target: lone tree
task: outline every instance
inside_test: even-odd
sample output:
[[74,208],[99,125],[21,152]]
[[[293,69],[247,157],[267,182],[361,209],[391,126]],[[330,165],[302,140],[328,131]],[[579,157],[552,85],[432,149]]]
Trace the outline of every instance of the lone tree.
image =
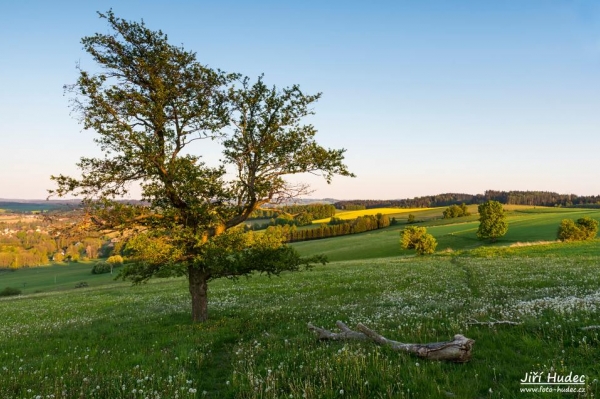
[[479,219],[480,223],[477,233],[477,237],[480,239],[490,239],[491,242],[495,242],[500,237],[504,236],[508,230],[508,225],[506,221],[506,218],[502,204],[496,201],[490,200],[478,206],[478,211],[480,215]]
[[[64,88],[73,94],[72,108],[80,116],[84,129],[92,129],[98,134],[94,140],[104,153],[102,158],[82,158],[78,164],[82,177],[52,176],[57,185],[50,195],[79,195],[86,206],[86,218],[79,224],[86,228],[107,231],[120,231],[127,241],[126,250],[132,262],[124,266],[120,275],[138,284],[154,276],[186,275],[189,281],[193,321],[207,320],[207,284],[211,279],[247,275],[255,271],[276,274],[326,260],[322,257],[301,258],[293,248],[283,245],[279,236],[245,234],[238,226],[263,204],[280,202],[308,192],[308,186],[288,183],[284,176],[307,172],[322,175],[329,184],[334,175],[352,176],[343,162],[345,150],[324,149],[313,140],[317,129],[301,122],[313,112],[311,107],[321,95],[306,95],[296,86],[281,89],[266,86],[261,75],[253,84],[248,78],[211,69],[197,62],[196,54],[170,44],[165,33],[148,29],[145,24],[123,20],[110,11],[99,16],[108,22],[110,32],[82,38],[83,49],[99,64],[94,74],[81,69],[76,83]],[[203,143],[202,138],[222,144],[223,156],[218,166],[208,166],[191,144]],[[141,203],[125,203],[119,200],[137,185],[141,191]]]

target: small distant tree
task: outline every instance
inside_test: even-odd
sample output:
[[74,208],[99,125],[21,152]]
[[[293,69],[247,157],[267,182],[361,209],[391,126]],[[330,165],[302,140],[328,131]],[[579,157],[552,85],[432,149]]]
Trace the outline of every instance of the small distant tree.
[[471,214],[468,210],[468,209],[465,203],[462,203],[460,206],[461,216],[470,216]]
[[422,255],[434,253],[437,246],[437,242],[433,236],[427,233],[425,227],[410,226],[400,232],[401,237],[400,242],[402,249],[415,249],[418,255]]
[[389,217],[380,213],[377,213],[375,217],[377,221],[377,228],[379,229],[384,228],[390,226],[390,222],[391,224]]
[[23,292],[20,289],[16,288],[9,287],[5,287],[1,292],[0,290],[0,296],[12,296],[19,295]]
[[480,239],[489,239],[491,242],[495,242],[500,237],[504,236],[508,230],[508,225],[506,221],[506,216],[502,204],[496,201],[491,200],[477,206],[480,216],[479,220],[480,224],[477,233],[477,237]]
[[413,214],[409,214],[408,217],[407,222],[408,224],[412,224],[416,222],[415,217]]
[[460,205],[452,205],[445,209],[443,213],[443,218],[446,219],[455,218],[459,217],[470,216],[470,211],[469,213],[467,207],[464,203],[459,206]]
[[110,271],[111,275],[113,273],[113,269],[114,267],[123,265],[124,261],[123,257],[120,255],[112,255],[114,256],[110,256],[106,261],[110,266]]
[[454,218],[458,216],[459,207],[456,205],[452,205],[450,206],[444,210],[443,214],[443,218],[446,219]]
[[400,243],[402,249],[415,249],[417,241],[426,233],[426,228],[414,226],[411,226],[404,229],[400,232],[400,238],[401,236]]
[[338,225],[343,224],[346,222],[342,219],[334,216],[332,217],[331,217],[329,222],[327,223],[330,225]]
[[67,249],[65,253],[67,259],[71,262],[77,262],[80,260],[81,256],[78,246],[79,245],[75,245],[71,244]]
[[557,238],[562,241],[578,241],[594,239],[596,237],[598,230],[598,221],[595,220],[589,217],[585,217],[577,220],[577,222],[570,219],[563,219],[558,229]]
[[579,219],[578,219],[576,223],[581,230],[583,231],[584,235],[584,240],[590,240],[595,238],[598,232],[599,222],[596,220],[589,217],[584,217]]
[[275,220],[275,225],[281,225],[296,224],[296,221],[295,221],[293,216],[289,214],[285,213],[281,213]]
[[314,218],[312,214],[308,212],[304,212],[299,214],[294,217],[294,222],[295,220],[296,225],[301,226],[311,225]]
[[115,265],[122,265],[124,261],[123,257],[120,255],[115,255],[111,256],[107,259],[107,263],[109,263]]
[[415,248],[418,255],[430,254],[434,253],[437,246],[437,242],[435,238],[430,234],[424,234],[421,238],[417,243]]

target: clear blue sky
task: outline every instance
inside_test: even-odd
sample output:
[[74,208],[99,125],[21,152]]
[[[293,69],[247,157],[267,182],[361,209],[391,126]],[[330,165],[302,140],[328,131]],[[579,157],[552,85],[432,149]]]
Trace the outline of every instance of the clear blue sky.
[[324,92],[311,121],[319,131],[317,138],[324,146],[347,148],[347,163],[358,178],[336,178],[331,185],[309,176],[300,179],[313,185],[315,198],[402,198],[447,192],[481,193],[485,190],[543,190],[585,195],[600,194],[600,1],[395,1],[365,2],[343,1],[133,1],[5,1],[0,4],[0,198],[45,198],[52,174],[76,174],[75,164],[80,156],[98,154],[91,131],[84,131],[71,114],[61,86],[75,81],[77,60],[86,70],[94,67],[81,48],[80,37],[109,30],[95,12],[111,9],[122,18],[145,21],[150,28],[164,30],[172,42],[197,52],[198,60],[213,67],[254,77],[264,72],[267,83],[283,86],[299,83],[305,92]]

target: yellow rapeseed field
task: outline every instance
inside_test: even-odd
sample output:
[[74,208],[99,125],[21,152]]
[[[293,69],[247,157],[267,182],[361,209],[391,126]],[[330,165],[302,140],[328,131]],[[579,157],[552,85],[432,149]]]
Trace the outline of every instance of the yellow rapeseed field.
[[[379,213],[386,215],[398,214],[402,214],[406,213],[423,211],[428,210],[434,208],[377,208],[371,209],[350,211],[338,210],[336,213],[335,217],[345,220],[351,220],[361,216],[370,215],[375,215]],[[330,218],[325,218],[321,219],[315,220],[314,219],[313,224],[325,223],[329,222]]]

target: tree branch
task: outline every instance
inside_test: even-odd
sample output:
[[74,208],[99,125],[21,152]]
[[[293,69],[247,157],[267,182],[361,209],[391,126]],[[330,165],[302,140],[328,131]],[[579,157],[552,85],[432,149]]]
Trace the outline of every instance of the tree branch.
[[308,327],[311,331],[316,332],[319,340],[370,340],[380,345],[388,346],[393,350],[413,354],[419,357],[432,360],[458,362],[466,362],[470,360],[472,347],[475,341],[460,334],[456,334],[451,341],[438,342],[422,344],[408,343],[404,343],[388,339],[360,323],[356,326],[359,332],[352,330],[339,320],[336,324],[342,333],[334,333],[328,330],[316,327],[309,322]]
[[470,321],[466,323],[469,325],[486,325],[490,327],[492,327],[497,324],[514,325],[521,325],[522,323],[523,322],[518,322],[502,320],[497,320],[492,318],[491,321],[485,322],[481,322],[474,319],[470,319]]

